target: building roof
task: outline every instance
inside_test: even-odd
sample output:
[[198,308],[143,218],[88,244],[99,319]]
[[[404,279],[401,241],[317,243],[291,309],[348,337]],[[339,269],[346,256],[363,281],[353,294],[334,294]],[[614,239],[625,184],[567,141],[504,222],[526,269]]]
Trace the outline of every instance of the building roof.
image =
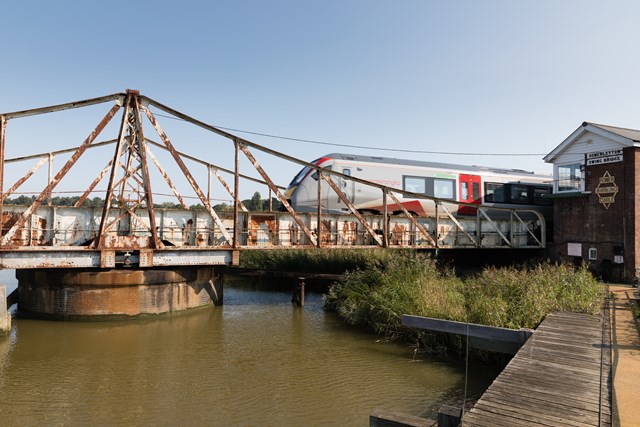
[[584,122],[583,126],[587,125],[591,125],[612,133],[616,134],[623,137],[635,142],[640,142],[640,130],[604,125],[591,122]]
[[559,156],[572,144],[587,132],[591,132],[597,134],[617,142],[625,146],[636,146],[640,147],[640,130],[619,127],[589,122],[585,121],[568,137],[548,154],[544,158],[544,162],[551,163]]

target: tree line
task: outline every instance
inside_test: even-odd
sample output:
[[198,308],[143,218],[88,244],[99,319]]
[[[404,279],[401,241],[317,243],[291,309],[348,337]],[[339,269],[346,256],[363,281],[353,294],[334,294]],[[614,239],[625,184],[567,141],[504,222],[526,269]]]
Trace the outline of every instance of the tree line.
[[[253,196],[249,199],[241,200],[249,211],[256,212],[269,211],[269,199],[262,199],[260,192],[255,192]],[[55,206],[72,207],[80,200],[80,196],[56,196],[51,199],[51,204]],[[29,206],[36,200],[36,196],[21,195],[13,198],[7,198],[4,202],[5,205],[24,205]],[[103,207],[105,203],[104,199],[99,197],[87,198],[82,202],[81,207]],[[182,209],[180,203],[166,202],[154,203],[154,208],[169,209]],[[212,206],[215,211],[233,211],[234,208],[233,203],[219,203]],[[274,211],[278,210],[281,204],[277,198],[272,197],[272,207]],[[200,203],[187,207],[190,209],[203,210],[206,208]]]

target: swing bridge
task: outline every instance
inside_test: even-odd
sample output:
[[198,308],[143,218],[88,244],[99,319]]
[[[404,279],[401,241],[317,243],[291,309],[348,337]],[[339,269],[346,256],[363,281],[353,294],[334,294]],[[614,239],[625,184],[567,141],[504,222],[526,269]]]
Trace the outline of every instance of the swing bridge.
[[[540,249],[546,246],[546,224],[543,216],[535,210],[504,209],[473,204],[476,216],[455,216],[450,206],[453,202],[404,191],[331,171],[240,137],[175,110],[133,90],[123,93],[46,107],[0,114],[0,269],[86,268],[207,266],[236,264],[241,250],[365,248],[473,249]],[[296,212],[283,195],[284,187],[275,183],[272,177],[286,169],[291,175],[304,166],[318,170],[318,186],[328,185],[349,210],[339,214],[325,212],[320,205],[315,212]],[[60,136],[62,126],[55,119],[56,115],[85,110],[99,111],[97,124],[79,145],[40,153],[22,153],[29,141],[12,139],[13,126],[20,130],[52,128],[50,134]],[[377,188],[383,199],[384,212],[380,215],[361,214],[336,183],[337,178]],[[269,209],[258,212],[249,210],[238,196],[243,185],[260,186],[268,191]],[[406,196],[425,199],[434,204],[436,215],[419,217],[405,209],[399,199]],[[56,197],[74,195],[74,206],[59,206]],[[176,137],[167,129],[179,126],[187,129],[187,137]],[[401,211],[394,214],[387,212],[387,201],[399,207]],[[17,195],[28,195],[27,204],[15,204]],[[74,134],[87,123],[78,120],[74,125]],[[276,198],[282,207],[276,212],[272,202]],[[36,125],[22,123],[40,118]],[[102,203],[86,205],[97,197]],[[215,204],[220,200],[228,200],[228,204]]]

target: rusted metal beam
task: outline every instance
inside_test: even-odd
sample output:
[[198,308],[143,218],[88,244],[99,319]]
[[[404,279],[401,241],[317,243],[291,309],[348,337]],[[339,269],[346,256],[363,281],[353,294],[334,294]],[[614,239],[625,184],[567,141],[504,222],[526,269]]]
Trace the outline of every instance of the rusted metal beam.
[[239,151],[240,147],[237,141],[234,141],[234,190],[233,194],[234,202],[234,209],[233,232],[233,241],[232,245],[234,249],[238,247],[239,241],[238,237],[239,227],[238,221],[239,219],[239,157]]
[[382,226],[383,232],[383,245],[385,248],[389,246],[389,228],[388,205],[388,190],[383,188],[383,228]]
[[[48,158],[48,183],[49,185],[52,181],[53,177],[53,161],[54,157],[53,154],[49,153]],[[48,206],[52,206],[52,196],[50,193],[47,199],[47,204]]]
[[335,184],[331,178],[323,175],[324,179],[350,210],[352,213],[380,246],[383,246],[383,242],[379,235],[375,231],[366,221],[365,219],[357,210],[341,189]]
[[[511,247],[513,246],[511,241],[501,232],[499,228],[483,209],[479,209],[479,211],[486,219],[492,227],[499,235],[507,245]],[[514,228],[513,227],[511,223],[510,229]]]
[[237,142],[238,147],[245,155],[253,165],[271,189],[276,195],[276,196],[287,210],[293,217],[296,222],[313,245],[317,245],[317,242],[308,228],[293,209],[275,185],[271,179],[260,165],[255,158],[243,144],[239,142]]
[[164,169],[161,165],[156,157],[151,150],[147,146],[148,153],[156,167],[167,183],[183,209],[188,209],[188,208],[183,199],[181,195],[173,184],[170,178]]
[[68,103],[60,104],[52,106],[7,113],[3,114],[3,115],[7,120],[24,117],[61,111],[89,106],[113,101],[117,101],[117,103],[122,104],[126,95],[121,93],[111,95]]
[[480,237],[475,238],[465,230],[464,226],[452,215],[445,205],[441,204],[440,203],[440,207],[444,210],[446,214],[451,220],[458,228],[459,230],[463,232],[476,247],[481,247]]
[[112,166],[114,160],[110,160],[106,166],[98,175],[90,185],[88,188],[77,201],[74,205],[74,207],[80,207],[88,197]]
[[[176,151],[181,158],[190,160],[197,163],[210,167],[216,170],[221,171],[230,175],[234,175],[235,173],[233,170],[227,169],[218,165],[212,164],[195,157],[191,156],[180,151],[176,150]],[[240,178],[256,183],[260,184],[265,185],[265,182],[256,178],[243,174],[239,174]],[[148,138],[146,138],[146,142],[151,145],[153,145],[163,150],[168,151],[166,147],[159,143]],[[282,185],[277,187],[281,189],[286,189]],[[234,193],[231,189],[230,194]]]
[[319,249],[322,245],[322,184],[324,174],[322,170],[319,170],[318,173],[319,176],[317,182],[317,199],[318,203],[317,208],[317,245]]
[[3,221],[1,220],[3,215],[4,205],[4,180],[5,158],[5,146],[6,132],[7,120],[4,115],[0,115],[0,235],[1,237],[3,228],[2,225]]
[[413,217],[396,197],[393,193],[389,192],[388,194],[392,199],[400,208],[403,212],[409,219],[412,223],[427,240],[429,240],[435,247],[439,247],[438,246],[437,242],[432,238],[427,230]]
[[125,134],[127,126],[129,112],[131,107],[128,101],[125,105],[125,110],[122,117],[120,128],[114,155],[107,189],[105,197],[105,201],[102,212],[100,226],[97,237],[95,241],[95,247],[99,249],[106,249],[104,246],[107,229],[106,227],[114,193],[115,183],[116,172],[121,164],[119,159],[122,154],[122,150],[125,138]]
[[[222,185],[231,197],[235,200],[235,193],[228,184],[219,173],[217,168],[210,165],[209,170],[213,171],[214,174],[218,180]],[[248,210],[242,201],[238,199],[239,207],[241,209],[245,212],[248,212]],[[242,174],[238,174],[239,177],[242,177]],[[264,182],[260,182],[263,183],[264,185]]]
[[76,151],[32,204],[20,217],[12,227],[7,232],[5,236],[3,236],[1,244],[4,246],[8,245],[17,230],[24,226],[27,219],[42,203],[46,198],[50,196],[52,191],[69,170],[97,137],[114,116],[121,106],[119,99],[114,105]]
[[146,155],[147,151],[142,124],[138,93],[131,95],[134,106],[135,132],[137,153],[140,159],[141,165],[144,194],[144,198],[146,199],[146,206],[150,223],[150,230],[152,237],[154,248],[161,248],[163,245],[159,238],[158,233],[153,202],[153,196],[150,179]]
[[225,240],[231,245],[233,244],[232,239],[221,220],[212,208],[210,203],[198,185],[181,158],[162,129],[157,122],[154,116],[149,109],[142,105],[142,108],[158,134],[165,144],[174,159],[201,201],[220,230]]
[[3,201],[12,194],[38,170],[48,160],[45,158],[41,158],[39,162],[38,162],[22,177],[15,182],[12,187],[5,192],[2,196]]
[[[47,158],[51,154],[57,156],[61,154],[72,153],[76,151],[80,147],[72,147],[64,149],[46,152],[11,158],[5,159],[5,163],[11,163],[23,161],[33,159]],[[115,143],[116,139],[106,140],[107,141],[96,142],[92,143],[88,148],[88,150],[107,145]]]

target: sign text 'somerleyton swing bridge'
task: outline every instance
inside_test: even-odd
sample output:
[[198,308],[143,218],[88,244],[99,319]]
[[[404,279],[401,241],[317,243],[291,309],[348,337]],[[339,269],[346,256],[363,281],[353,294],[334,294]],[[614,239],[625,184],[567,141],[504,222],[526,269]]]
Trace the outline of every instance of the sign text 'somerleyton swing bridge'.
[[[372,183],[324,169],[241,138],[172,109],[132,90],[124,93],[37,109],[0,114],[0,209],[1,215],[0,268],[113,268],[119,265],[149,268],[158,267],[233,264],[241,249],[366,247],[465,248],[540,248],[545,246],[545,224],[541,215],[533,211],[535,226],[518,210],[477,208],[477,216],[468,218],[455,217],[441,200]],[[99,107],[107,103],[106,113],[78,147],[4,158],[14,142],[10,139],[12,125],[40,116]],[[343,214],[328,214],[318,207],[317,212],[297,213],[285,200],[282,187],[275,184],[263,167],[270,163],[253,157],[256,152],[267,159],[271,158],[290,164],[291,176],[303,165],[319,171],[318,186],[328,185],[349,209]],[[398,215],[361,215],[336,183],[337,178],[380,189],[386,207],[388,198],[402,210]],[[155,116],[177,119],[170,122],[188,126],[216,139],[212,142],[189,141],[190,146],[209,144],[210,158],[186,154],[178,150]],[[284,207],[283,212],[249,212],[237,196],[242,181],[265,186],[271,196],[277,197]],[[419,218],[404,210],[398,198],[406,195],[431,200],[439,213],[431,218]],[[230,202],[223,211],[213,206],[212,177]],[[58,206],[51,201],[57,196],[68,196],[73,185],[78,199],[74,206]],[[41,178],[42,186],[30,192],[23,190],[27,183],[33,186],[39,169],[47,163],[49,167],[48,176]],[[28,207],[9,204],[5,201],[20,194],[31,194]],[[83,207],[83,203],[93,195],[104,199],[102,206]],[[169,195],[179,208],[157,208]],[[240,160],[249,163],[253,177],[240,172]],[[186,189],[200,209],[187,209]],[[99,139],[110,127],[116,135],[113,139]],[[54,158],[67,160],[58,170],[54,166]],[[10,167],[16,180],[8,186]],[[165,193],[155,192],[161,186],[167,189]],[[26,164],[26,169],[15,172],[18,167]],[[88,165],[78,166],[86,157]],[[91,152],[99,150],[103,153],[91,156]],[[160,141],[148,137],[152,132]],[[162,165],[161,154],[168,163]],[[112,120],[120,113],[120,120]]]

